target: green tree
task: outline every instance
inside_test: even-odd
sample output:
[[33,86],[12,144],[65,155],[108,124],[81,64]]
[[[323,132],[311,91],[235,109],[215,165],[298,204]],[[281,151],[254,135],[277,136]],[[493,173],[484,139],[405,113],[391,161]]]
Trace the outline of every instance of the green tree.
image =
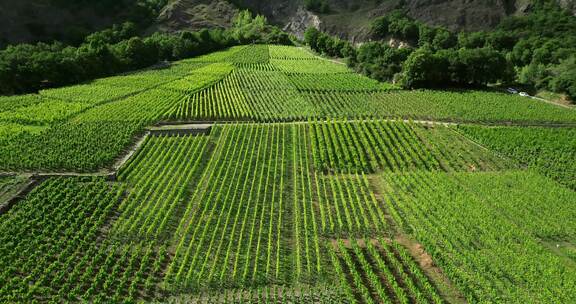
[[437,57],[429,48],[420,48],[409,55],[403,65],[402,74],[400,78],[400,85],[406,88],[411,88],[434,87],[446,81],[447,73],[446,68],[448,64],[443,57]]
[[572,101],[576,101],[576,56],[574,55],[566,60],[564,60],[559,64],[549,69],[551,74],[552,74],[552,78],[549,85],[550,89],[556,92],[561,92],[567,94]]
[[434,38],[432,42],[432,46],[436,49],[446,49],[456,47],[457,43],[457,36],[451,32],[446,29],[442,28],[438,28],[436,31]]
[[309,45],[312,49],[317,50],[318,48],[318,40],[320,36],[320,31],[313,27],[311,27],[306,30],[304,35],[304,39],[307,45]]
[[233,37],[241,43],[254,43],[259,41],[266,27],[267,21],[265,16],[259,15],[253,17],[252,13],[247,10],[243,10],[238,13],[233,22]]
[[463,32],[459,33],[458,38],[458,46],[462,48],[480,48],[485,46],[486,42],[486,33],[481,31],[477,32],[470,32],[472,33]]
[[477,48],[475,49],[460,49],[457,53],[457,63],[465,67],[465,73],[459,82],[463,84],[484,85],[500,81],[509,82],[510,67],[504,55],[500,52],[491,48]]

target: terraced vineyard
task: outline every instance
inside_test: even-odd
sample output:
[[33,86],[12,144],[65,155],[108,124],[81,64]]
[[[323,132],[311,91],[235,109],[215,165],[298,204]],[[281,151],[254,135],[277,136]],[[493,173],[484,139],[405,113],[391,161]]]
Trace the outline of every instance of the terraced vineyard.
[[[218,303],[575,303],[576,269],[576,200],[570,168],[576,161],[573,146],[575,111],[496,92],[401,91],[390,84],[378,83],[300,48],[285,46],[247,45],[179,62],[164,67],[18,97],[0,97],[0,172],[0,203],[13,202],[0,216],[0,303],[63,302],[128,303],[139,302]],[[31,182],[38,184],[28,193],[17,194]],[[481,123],[502,124],[496,128]]]

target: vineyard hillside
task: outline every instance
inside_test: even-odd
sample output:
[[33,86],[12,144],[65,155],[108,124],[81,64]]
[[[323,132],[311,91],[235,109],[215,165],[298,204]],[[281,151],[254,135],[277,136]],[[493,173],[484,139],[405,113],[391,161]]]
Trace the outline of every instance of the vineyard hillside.
[[243,45],[145,70],[27,95],[0,97],[0,303],[496,303],[576,303],[576,265],[576,110],[493,90],[407,90],[357,74],[344,65],[318,56],[306,48],[274,45]]

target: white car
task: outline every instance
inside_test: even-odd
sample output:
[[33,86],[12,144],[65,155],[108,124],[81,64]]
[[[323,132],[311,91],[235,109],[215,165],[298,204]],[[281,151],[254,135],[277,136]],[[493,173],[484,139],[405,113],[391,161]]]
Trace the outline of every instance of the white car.
[[520,92],[519,95],[523,97],[529,97],[530,95],[528,93],[524,92]]

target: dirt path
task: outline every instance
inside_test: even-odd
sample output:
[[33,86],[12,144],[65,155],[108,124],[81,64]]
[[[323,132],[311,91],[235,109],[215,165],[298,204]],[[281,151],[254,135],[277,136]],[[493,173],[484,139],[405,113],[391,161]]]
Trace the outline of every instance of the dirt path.
[[8,211],[14,204],[23,198],[36,186],[40,183],[39,181],[29,178],[24,182],[9,196],[5,202],[0,202],[0,215],[1,215]]
[[572,110],[576,109],[575,106],[571,105],[564,104],[557,102],[551,101],[540,97],[534,96],[530,96],[529,98],[553,105],[568,109],[572,109]]
[[454,286],[444,273],[434,262],[431,256],[427,253],[422,245],[408,235],[401,233],[397,233],[394,238],[395,241],[405,247],[417,263],[418,265],[431,280],[438,289],[443,299],[444,299],[449,303],[467,303],[466,298],[461,294],[456,286]]
[[150,134],[155,135],[173,135],[196,134],[204,134],[208,135],[213,127],[214,123],[206,122],[208,123],[184,123],[164,124],[157,126],[148,127],[147,129]]
[[[576,122],[555,123],[553,122],[513,122],[509,121],[493,122],[486,122],[463,120],[436,120],[414,119],[380,118],[382,119],[372,119],[374,120],[389,122],[400,122],[432,125],[455,126],[466,124],[470,124],[489,127],[507,126],[510,127],[537,127],[560,128],[576,128]],[[216,120],[214,121],[203,121],[200,123],[195,123],[187,121],[167,121],[159,122],[156,126],[177,126],[181,125],[185,126],[189,125],[192,126],[200,124],[265,124],[269,125],[284,124],[305,124],[309,123],[308,121],[296,120],[292,120],[273,122],[245,121],[235,120]],[[369,120],[371,119],[347,119],[346,122],[359,122]],[[317,120],[320,122],[331,121],[331,119]],[[345,121],[341,119],[335,119],[338,121]]]
[[430,254],[427,253],[424,247],[408,234],[404,232],[401,223],[396,223],[390,213],[386,204],[382,202],[383,196],[380,192],[383,187],[383,183],[382,179],[374,175],[370,175],[369,178],[370,187],[380,203],[384,206],[385,214],[389,227],[390,239],[398,243],[408,250],[409,254],[432,282],[440,293],[441,297],[449,303],[453,303],[458,304],[467,303],[466,299],[460,292],[456,286],[452,283],[438,266],[434,262]]
[[317,54],[313,51],[307,47],[298,47],[298,48],[307,52],[314,56],[314,57],[337,64],[342,65],[347,65],[346,63],[339,60],[334,59],[330,58],[327,58]]
[[109,173],[112,173],[115,175],[120,168],[138,151],[150,134],[150,132],[146,132],[128,151],[123,157],[119,158],[113,166],[113,171]]

